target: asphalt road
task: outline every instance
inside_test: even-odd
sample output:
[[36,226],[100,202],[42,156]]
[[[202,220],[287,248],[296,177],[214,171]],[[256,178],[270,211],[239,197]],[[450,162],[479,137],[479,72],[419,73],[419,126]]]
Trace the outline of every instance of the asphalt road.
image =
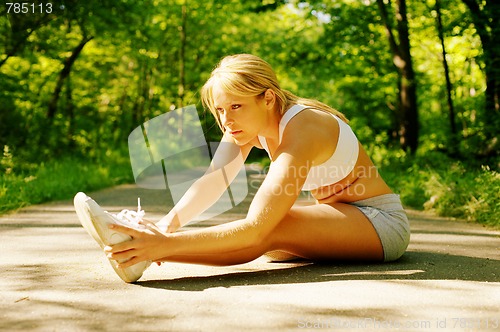
[[[184,264],[152,265],[137,284],[126,284],[115,275],[103,253],[80,225],[70,200],[29,207],[0,217],[0,331],[230,331],[245,330],[268,331],[272,330],[397,331],[500,331],[500,232],[455,220],[433,217],[414,211],[409,211],[412,231],[411,242],[407,253],[397,262],[385,264],[338,263],[314,264],[309,262],[291,263],[269,263],[263,258],[241,265],[229,267],[212,267]],[[93,193],[92,197],[110,212],[134,207],[138,195],[149,218],[157,219],[169,209],[159,191],[141,190],[129,184]],[[245,213],[241,206],[213,219],[191,226],[200,227],[228,221]]]

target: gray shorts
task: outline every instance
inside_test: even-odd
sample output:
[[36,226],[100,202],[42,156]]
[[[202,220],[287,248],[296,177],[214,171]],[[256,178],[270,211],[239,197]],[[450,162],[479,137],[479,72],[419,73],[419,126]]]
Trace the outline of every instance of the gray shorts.
[[357,207],[370,221],[374,227],[379,237],[383,247],[384,255],[384,262],[393,261],[401,257],[404,253],[409,243],[410,235],[410,228],[407,216],[402,206],[399,195],[393,194],[386,194],[350,203],[348,203]]

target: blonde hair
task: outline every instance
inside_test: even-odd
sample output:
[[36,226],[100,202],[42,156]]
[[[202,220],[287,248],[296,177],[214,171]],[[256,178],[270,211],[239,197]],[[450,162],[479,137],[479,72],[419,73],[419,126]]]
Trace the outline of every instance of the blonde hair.
[[248,97],[253,96],[257,97],[262,95],[269,89],[275,92],[276,98],[277,109],[282,116],[292,105],[299,104],[316,109],[333,113],[346,122],[349,122],[342,113],[323,103],[313,99],[301,98],[288,91],[281,88],[279,84],[275,73],[270,65],[262,59],[256,56],[249,54],[238,54],[224,57],[215,68],[212,72],[210,77],[201,89],[201,95],[203,106],[209,109],[214,116],[220,128],[224,131],[218,113],[215,109],[212,90],[216,84],[227,92],[235,95]]

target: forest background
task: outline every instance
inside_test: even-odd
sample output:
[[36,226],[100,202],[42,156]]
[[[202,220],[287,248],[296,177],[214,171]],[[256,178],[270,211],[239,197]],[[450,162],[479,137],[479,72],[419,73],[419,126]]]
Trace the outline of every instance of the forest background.
[[[301,96],[318,99],[343,112],[385,179],[402,198],[405,206],[500,227],[500,157],[499,152],[500,104],[500,4],[492,0],[332,0],[328,1],[260,0],[243,1],[223,0],[61,0],[47,1],[34,0],[29,2],[6,1],[0,9],[0,141],[0,213],[41,202],[72,197],[78,191],[88,191],[133,181],[126,140],[132,130],[146,121],[175,108],[196,103],[208,141],[220,138],[220,132],[200,103],[199,90],[219,59],[227,54],[251,53],[262,57],[274,67],[283,87]],[[266,163],[264,154],[257,152],[251,155],[251,162]]]

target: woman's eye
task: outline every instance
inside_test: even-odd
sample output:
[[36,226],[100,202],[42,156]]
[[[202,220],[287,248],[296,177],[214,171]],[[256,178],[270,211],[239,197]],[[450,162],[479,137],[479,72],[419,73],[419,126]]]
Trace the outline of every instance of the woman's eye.
[[232,105],[232,109],[239,109],[241,106],[242,105],[236,104],[234,105]]
[[216,110],[218,113],[222,113],[225,111],[221,108],[217,108]]

